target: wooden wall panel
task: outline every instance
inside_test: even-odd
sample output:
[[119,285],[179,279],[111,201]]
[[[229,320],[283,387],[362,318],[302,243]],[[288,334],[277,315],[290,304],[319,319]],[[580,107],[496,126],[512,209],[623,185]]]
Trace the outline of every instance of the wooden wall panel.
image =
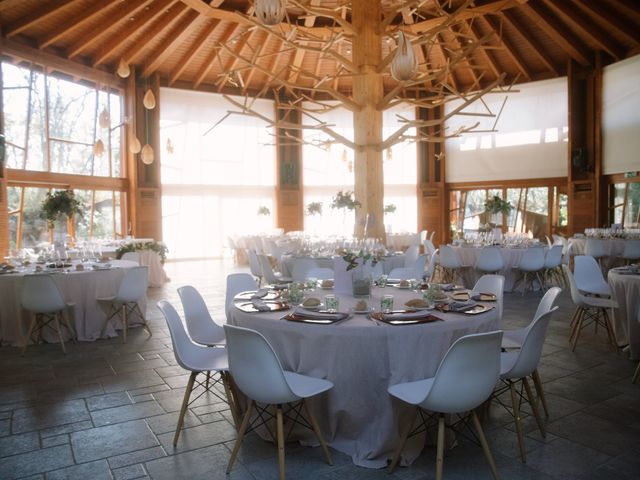
[[7,184],[5,172],[6,164],[4,129],[4,118],[2,106],[3,104],[3,91],[2,70],[0,67],[0,259],[9,254],[9,222],[8,207]]

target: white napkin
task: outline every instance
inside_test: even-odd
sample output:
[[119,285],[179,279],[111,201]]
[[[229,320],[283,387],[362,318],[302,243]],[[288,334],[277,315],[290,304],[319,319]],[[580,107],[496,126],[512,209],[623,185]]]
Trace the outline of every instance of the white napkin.
[[299,307],[294,310],[294,313],[311,319],[335,319],[344,316],[344,314],[339,312],[333,313],[312,311],[304,308]]
[[457,301],[453,302],[448,305],[448,309],[453,312],[458,312],[473,308],[476,304],[476,302],[471,300],[467,300],[469,301]]
[[269,293],[269,289],[263,288],[261,289],[260,289],[253,294],[252,294],[250,298],[253,299],[259,299],[264,297]]
[[270,311],[271,309],[265,302],[257,299],[253,299],[255,300],[252,300],[252,304],[255,309],[259,311]]
[[394,320],[406,320],[423,318],[429,314],[424,311],[417,311],[413,312],[401,312],[382,314],[382,319],[387,321]]

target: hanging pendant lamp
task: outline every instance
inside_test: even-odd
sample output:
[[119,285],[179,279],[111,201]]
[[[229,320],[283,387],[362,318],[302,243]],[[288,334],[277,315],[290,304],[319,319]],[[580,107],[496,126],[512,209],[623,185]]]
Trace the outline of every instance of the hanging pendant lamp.
[[282,22],[286,11],[285,6],[285,0],[257,0],[255,4],[255,14],[259,21],[265,25],[273,26]]
[[132,154],[136,154],[140,152],[142,148],[142,146],[140,140],[135,136],[132,137],[130,144],[129,149]]
[[149,88],[146,92],[143,98],[143,104],[146,109],[150,110],[154,109],[156,105],[156,101],[155,96],[152,90]]
[[153,149],[149,144],[145,144],[142,148],[141,153],[141,158],[142,162],[146,165],[151,165],[154,161],[154,153]]
[[406,38],[402,32],[399,32],[398,40],[398,44],[394,58],[391,65],[391,73],[394,79],[398,81],[407,81],[412,79],[415,75],[417,66],[415,56],[412,45]]
[[100,157],[104,154],[105,148],[103,141],[99,138],[94,145],[93,150],[94,156]]
[[126,61],[122,58],[121,58],[118,64],[117,71],[118,76],[122,77],[120,78],[125,78],[129,77],[130,73],[130,67]]
[[109,113],[106,108],[105,106],[101,112],[100,112],[98,121],[100,128],[105,129],[109,128],[110,124],[110,118]]

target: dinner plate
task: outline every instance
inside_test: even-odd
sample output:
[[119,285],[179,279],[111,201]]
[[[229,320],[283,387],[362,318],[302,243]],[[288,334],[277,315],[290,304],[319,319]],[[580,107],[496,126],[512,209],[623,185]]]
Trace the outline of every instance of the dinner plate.
[[369,314],[369,317],[374,320],[396,326],[403,325],[409,325],[427,323],[437,321],[441,321],[442,319],[431,314],[425,312],[424,315],[417,318],[413,317],[409,318],[393,318],[393,314],[411,313],[418,311],[414,309],[409,310],[396,310],[390,313],[392,315],[381,312],[373,312]]
[[407,305],[405,302],[405,307],[409,308],[407,309],[412,309],[418,311],[429,311],[434,309],[436,307],[434,306],[426,306],[422,307],[410,305]]
[[496,307],[492,306],[481,305],[479,304],[471,309],[460,312],[467,315],[475,315],[484,313],[491,310]]
[[314,311],[320,311],[324,309],[325,307],[325,305],[321,303],[321,304],[313,306],[307,306],[303,304],[299,305],[303,308],[307,310]]
[[[234,300],[253,300],[252,296],[258,291],[245,291],[237,294],[234,298]],[[269,290],[266,295],[256,299],[259,300],[274,300],[280,298],[280,292]]]
[[350,314],[341,312],[335,313],[331,313],[325,310],[325,311],[320,310],[317,317],[312,314],[305,314],[302,312],[298,311],[287,314],[282,319],[289,321],[319,325],[330,325],[348,318]]
[[[264,301],[263,304],[270,309],[261,312],[267,313],[271,311],[277,311],[286,310],[290,308],[288,304],[284,302],[272,301]],[[242,303],[236,303],[235,307],[244,312],[249,313],[256,313],[262,311],[256,308],[252,302],[244,302]]]

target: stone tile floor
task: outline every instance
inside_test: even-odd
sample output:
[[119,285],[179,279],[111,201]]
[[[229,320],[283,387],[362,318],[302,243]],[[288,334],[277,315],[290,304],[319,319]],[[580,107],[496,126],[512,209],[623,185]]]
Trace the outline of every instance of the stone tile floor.
[[[217,319],[223,318],[225,274],[240,270],[226,261],[168,263],[166,268],[173,281],[159,289],[149,289],[147,316],[154,334],[151,338],[141,329],[132,329],[128,345],[115,339],[69,345],[69,354],[63,355],[56,344],[31,347],[23,358],[17,348],[0,347],[0,479],[126,479],[143,478],[166,479],[223,479],[235,436],[228,412],[215,396],[203,397],[191,407],[177,448],[173,449],[172,438],[188,374],[175,363],[165,323],[155,304],[164,297],[179,306],[176,287],[191,283],[201,291]],[[636,364],[606,348],[603,333],[583,332],[576,354],[568,350],[569,320],[573,310],[568,294],[560,298],[561,309],[551,322],[540,368],[551,411],[546,439],[541,438],[531,417],[525,412],[527,464],[519,462],[515,432],[507,413],[497,406],[492,409],[485,426],[502,479],[640,479],[640,386],[629,383]],[[429,446],[411,467],[397,469],[393,474],[356,467],[347,456],[333,450],[334,466],[324,464],[320,450],[289,443],[286,454],[288,479],[323,480],[388,479],[420,480],[434,478],[435,450]],[[230,479],[277,479],[277,457],[274,445],[249,435]],[[480,448],[463,440],[458,447],[446,453],[444,470],[446,479],[480,479],[491,478]],[[527,325],[541,295],[506,294],[504,323],[511,328]]]

